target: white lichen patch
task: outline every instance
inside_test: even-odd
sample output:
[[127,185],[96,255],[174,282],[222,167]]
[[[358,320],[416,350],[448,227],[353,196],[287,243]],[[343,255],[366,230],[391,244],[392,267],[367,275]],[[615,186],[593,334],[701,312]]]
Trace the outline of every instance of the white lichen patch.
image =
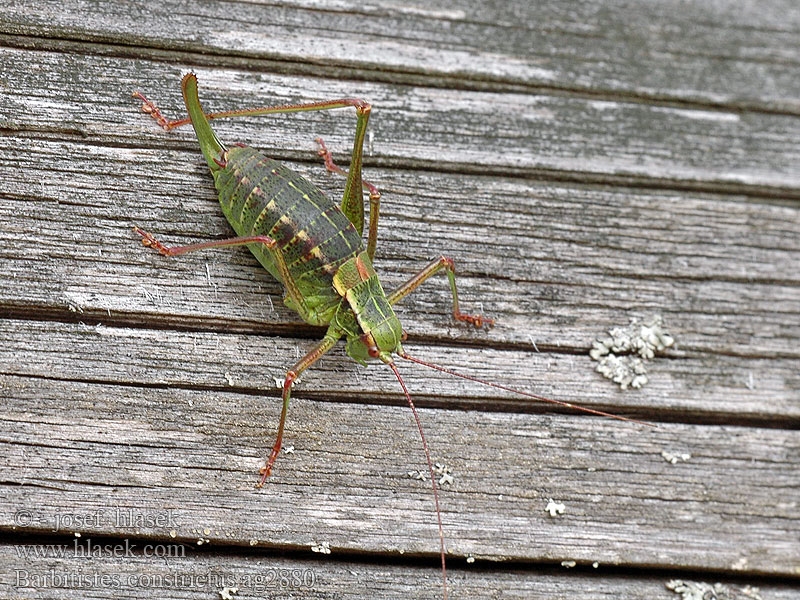
[[220,595],[221,600],[234,600],[234,595],[238,593],[238,587],[226,587],[218,592]]
[[564,513],[566,507],[563,503],[559,503],[554,501],[553,499],[549,499],[547,506],[545,507],[545,511],[547,511],[551,517],[555,518],[559,515]]
[[606,338],[595,340],[590,351],[590,357],[599,363],[596,368],[598,372],[620,385],[621,389],[640,388],[648,382],[646,364],[660,352],[674,344],[674,338],[665,330],[661,316],[656,316],[643,324],[634,321],[627,327],[610,329]]
[[408,477],[422,481],[426,481],[427,478],[425,472],[421,470],[414,470],[407,473]]
[[741,557],[735,561],[731,566],[732,569],[740,571],[746,569],[748,565],[748,561],[746,557]]
[[325,554],[330,554],[331,550],[328,542],[323,542],[316,545],[311,545],[311,549],[313,552]]
[[[277,389],[282,390],[284,386],[285,382],[285,378],[272,376],[274,381]],[[295,389],[301,382],[301,378],[297,377],[292,384],[292,389]]]
[[718,583],[710,584],[702,582],[687,581],[681,580],[671,580],[665,584],[667,588],[680,596],[682,600],[763,600],[759,593],[759,589],[751,586],[747,586],[740,588],[735,588]]
[[681,461],[685,462],[692,458],[690,453],[673,453],[666,451],[661,451],[661,455],[665,460],[671,464],[676,464]]
[[441,486],[446,484],[451,485],[454,483],[454,479],[452,475],[452,471],[449,467],[445,465],[437,462],[434,466],[434,473],[440,476],[438,482]]

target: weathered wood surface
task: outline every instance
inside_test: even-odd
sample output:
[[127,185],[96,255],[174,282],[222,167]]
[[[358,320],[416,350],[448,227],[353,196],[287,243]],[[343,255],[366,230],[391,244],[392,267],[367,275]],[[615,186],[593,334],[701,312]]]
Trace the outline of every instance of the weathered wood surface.
[[[263,103],[278,104],[317,100],[321,87],[329,97],[351,96],[355,90],[376,105],[370,125],[367,164],[480,173],[507,173],[583,181],[720,190],[796,197],[800,181],[800,124],[795,116],[723,107],[681,107],[645,104],[640,101],[526,93],[493,93],[385,83],[320,80],[316,77],[298,77],[210,67],[198,70],[203,103],[208,111]],[[134,110],[135,103],[120,91],[143,88],[170,115],[182,115],[185,109],[175,83],[192,65],[191,60],[174,64],[138,59],[4,49],[0,55],[3,72],[16,72],[21,62],[27,67],[7,90],[6,109],[0,116],[6,128],[76,137],[83,142],[113,143],[129,147],[163,147],[195,149],[191,128],[168,137]],[[308,159],[315,137],[324,133],[333,148],[348,148],[352,142],[353,116],[329,111],[273,118],[273,125],[263,119],[220,123],[217,127],[229,139],[244,140],[279,158]]]
[[[252,489],[263,452],[265,424],[277,418],[277,401],[225,390],[186,390],[197,383],[187,378],[182,385],[71,383],[63,379],[6,377],[2,382],[7,401],[6,417],[16,432],[5,475],[23,486],[23,494],[5,505],[12,514],[34,506],[41,525],[54,522],[63,505],[112,511],[115,506],[134,506],[147,513],[169,506],[180,539],[191,539],[193,528],[210,529],[213,542],[248,545],[253,538],[265,547],[307,547],[326,540],[335,551],[422,554],[436,547],[428,483],[409,478],[408,472],[424,468],[414,425],[402,408],[308,401],[298,389],[287,436],[296,453],[283,457],[267,492]],[[579,560],[586,563],[688,567],[728,570],[745,567],[754,572],[791,574],[800,554],[793,533],[794,496],[800,432],[683,424],[661,424],[654,432],[606,421],[590,426],[575,417],[488,412],[489,411],[423,411],[435,460],[452,467],[456,482],[442,488],[443,515],[453,556],[532,561]],[[550,497],[568,506],[564,516],[551,518],[545,510]],[[691,453],[689,462],[672,465],[660,452]],[[141,528],[138,535],[165,535],[163,528]],[[61,415],[65,395],[69,400],[69,420]],[[364,392],[351,394],[352,401],[369,395]],[[102,526],[87,531],[104,533]]]
[[[391,289],[442,251],[456,257],[466,304],[480,305],[497,317],[498,326],[487,334],[453,324],[449,318],[449,290],[442,282],[430,282],[400,305],[412,334],[533,347],[533,343],[582,350],[609,327],[628,321],[621,311],[637,316],[657,311],[682,332],[681,347],[685,352],[797,358],[800,329],[797,301],[798,219],[796,209],[741,197],[532,182],[528,180],[430,173],[415,175],[406,170],[378,170],[372,178],[386,190],[377,263]],[[0,217],[13,241],[3,250],[6,303],[21,311],[75,308],[96,318],[128,318],[128,313],[154,312],[157,320],[202,319],[252,329],[256,323],[272,328],[300,320],[276,298],[280,287],[256,269],[247,252],[215,251],[171,262],[131,248],[136,239],[128,227],[143,224],[171,244],[230,234],[214,200],[213,188],[195,151],[136,149],[24,138],[0,152],[8,165],[9,198]],[[319,163],[299,166],[332,194],[341,194],[342,180],[325,177]],[[86,289],[87,276],[104,279],[102,295]],[[70,207],[70,220],[62,219],[65,205]],[[57,278],[60,286],[42,285]]]
[[75,40],[113,47],[114,53],[164,57],[180,52],[203,53],[196,60],[217,65],[220,61],[290,70],[304,70],[394,81],[405,78],[446,87],[485,86],[535,86],[555,90],[707,104],[717,104],[800,113],[798,73],[800,10],[793,0],[773,0],[767,4],[724,0],[712,3],[669,0],[656,3],[602,2],[563,3],[551,1],[533,5],[525,0],[485,2],[479,0],[378,2],[304,0],[300,2],[246,0],[241,2],[143,1],[123,11],[76,1],[49,1],[35,3],[7,2],[0,23],[1,33],[22,37],[15,44],[32,46],[41,35],[62,44]]
[[[412,350],[422,358],[564,400],[647,418],[660,424],[655,430],[578,415],[554,415],[530,400],[400,364],[419,406],[436,460],[453,468],[454,482],[441,490],[454,597],[673,598],[663,583],[708,570],[708,580],[760,585],[763,599],[797,597],[799,557],[800,280],[798,9],[792,4],[547,5],[463,3],[442,5],[318,3],[142,3],[123,9],[66,2],[6,5],[0,13],[0,166],[0,265],[0,380],[3,457],[0,561],[3,573],[76,573],[75,559],[20,558],[21,544],[72,544],[74,531],[105,544],[188,544],[189,557],[96,559],[87,574],[227,573],[246,597],[285,597],[286,589],[248,587],[245,576],[280,567],[313,570],[315,585],[293,590],[304,597],[430,597],[436,594],[438,544],[429,485],[408,475],[424,465],[419,441],[390,372],[357,367],[338,349],[304,376],[291,407],[286,436],[295,453],[282,456],[264,491],[251,487],[278,418],[276,379],[321,332],[304,325],[280,302],[280,289],[245,251],[215,251],[169,260],[140,248],[129,229],[137,223],[173,243],[229,236],[191,130],[164,133],[140,113],[128,91],[140,87],[170,114],[180,115],[179,73],[197,66],[202,100],[209,110],[360,94],[375,103],[366,160],[368,176],[385,192],[376,265],[387,288],[395,287],[440,252],[456,257],[463,303],[498,318],[495,329],[483,333],[451,323],[446,283],[433,280],[403,302],[400,311]],[[344,182],[325,173],[313,153],[313,137],[323,135],[342,162],[351,143],[353,115],[336,111],[215,124],[223,140],[246,141],[291,164],[339,197]],[[587,348],[606,329],[657,313],[663,315],[679,344],[650,366],[651,381],[643,390],[623,393],[593,371]],[[17,585],[13,578],[0,581],[2,595],[28,598],[149,596],[206,598],[228,584],[183,584]],[[567,505],[564,515],[552,518],[544,510],[550,497]],[[127,529],[115,520],[116,511],[149,521]],[[669,464],[660,453],[691,454],[689,461]],[[557,565],[572,559],[583,566],[568,572]],[[325,541],[331,556],[310,552]]]
[[[85,598],[87,589],[93,592],[92,598],[141,597],[143,589],[172,598],[219,598],[219,592],[226,587],[237,587],[239,591],[235,598],[310,597],[316,598],[359,599],[374,597],[430,598],[429,588],[436,585],[435,572],[416,566],[378,563],[359,565],[359,570],[354,572],[352,563],[327,557],[322,570],[319,562],[306,559],[286,558],[267,553],[229,554],[224,552],[196,551],[186,545],[185,556],[177,560],[157,561],[140,556],[147,542],[142,542],[128,557],[96,561],[96,570],[87,574],[82,590],[61,589],[59,598]],[[601,571],[575,569],[570,571],[539,568],[498,571],[479,567],[477,563],[465,568],[452,568],[450,574],[452,596],[466,598],[495,597],[522,599],[582,598],[648,600],[665,597],[679,598],[668,593],[664,579],[651,576],[635,578],[616,574],[599,577]],[[28,560],[21,558],[6,545],[0,548],[0,562],[13,579],[32,581],[43,563],[56,574],[74,572],[73,560],[60,558]],[[775,600],[793,600],[797,592],[786,585],[760,585],[760,596],[754,596],[752,587],[740,583],[725,586],[718,598],[729,600],[752,600],[759,597]],[[104,576],[112,583],[105,585],[90,585]],[[302,585],[302,577],[309,578],[313,585]],[[301,581],[301,585],[292,585],[296,578]]]

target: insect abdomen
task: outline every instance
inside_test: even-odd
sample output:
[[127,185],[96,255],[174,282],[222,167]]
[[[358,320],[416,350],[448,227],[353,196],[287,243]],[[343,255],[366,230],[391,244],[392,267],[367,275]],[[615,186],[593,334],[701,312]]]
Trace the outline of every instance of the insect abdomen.
[[[267,235],[277,242],[291,276],[308,300],[311,312],[319,312],[335,305],[340,299],[331,286],[333,275],[341,264],[362,250],[361,238],[354,226],[339,208],[310,182],[294,171],[249,147],[233,147],[228,152],[226,167],[214,174],[223,212],[239,236]],[[270,254],[263,245],[251,244],[250,248],[259,260],[277,279],[282,280]],[[305,320],[318,322],[318,316],[304,314],[302,307],[296,307]]]

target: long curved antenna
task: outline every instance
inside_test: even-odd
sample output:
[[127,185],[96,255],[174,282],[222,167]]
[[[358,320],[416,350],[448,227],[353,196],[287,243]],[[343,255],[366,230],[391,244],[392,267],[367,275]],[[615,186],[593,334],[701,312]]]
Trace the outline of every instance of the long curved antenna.
[[469,375],[463,374],[447,368],[415,358],[403,352],[397,354],[402,358],[441,372],[503,390],[529,397],[538,400],[597,415],[634,423],[651,427],[657,427],[654,424],[601,411],[577,405],[568,402],[552,399],[485,380]]
[[431,459],[423,429],[414,404],[395,364],[391,362],[386,363],[391,367],[405,394],[408,403],[411,409],[419,431],[426,457],[432,484],[439,529],[442,572],[443,582],[444,600],[447,600],[447,584],[445,558],[445,546],[443,528],[439,504],[437,488]]

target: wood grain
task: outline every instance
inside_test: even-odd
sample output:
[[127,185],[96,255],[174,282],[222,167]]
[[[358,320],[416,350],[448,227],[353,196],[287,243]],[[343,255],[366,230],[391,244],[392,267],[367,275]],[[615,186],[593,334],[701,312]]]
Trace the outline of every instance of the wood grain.
[[[535,182],[517,179],[375,170],[373,180],[385,190],[377,266],[390,290],[442,252],[456,259],[464,302],[496,317],[498,326],[486,335],[451,322],[449,291],[444,281],[433,280],[403,302],[401,310],[408,331],[426,337],[512,344],[529,349],[541,346],[584,351],[610,327],[659,312],[679,334],[680,349],[746,356],[796,358],[800,324],[797,264],[800,259],[800,219],[795,209],[741,198]],[[231,235],[197,153],[19,139],[17,147],[0,149],[0,158],[13,166],[5,183],[7,200],[0,209],[0,218],[11,240],[1,251],[6,304],[39,310],[76,311],[96,319],[129,319],[138,314],[190,328],[195,319],[252,331],[255,323],[272,328],[300,325],[298,317],[281,305],[279,288],[245,250],[221,250],[169,260],[140,248],[130,227],[140,225],[172,244]],[[295,165],[334,195],[341,195],[342,180],[324,175],[319,164]]]
[[679,2],[637,3],[592,1],[566,5],[553,1],[531,4],[523,0],[507,2],[456,1],[395,3],[383,0],[366,4],[349,0],[334,3],[270,1],[222,2],[140,2],[121,11],[72,2],[10,3],[0,22],[0,33],[51,38],[54,43],[72,40],[114,46],[114,52],[140,55],[186,52],[205,64],[237,61],[269,68],[394,81],[401,79],[442,87],[487,86],[520,86],[605,95],[639,96],[651,101],[689,102],[800,113],[798,78],[800,11],[793,1],[749,2]]
[[[95,561],[81,572],[83,586],[59,589],[61,599],[105,599],[146,593],[182,599],[205,599],[218,596],[224,588],[237,587],[235,598],[280,598],[292,594],[313,594],[314,598],[330,599],[397,598],[421,599],[430,597],[430,590],[438,584],[435,571],[416,565],[399,566],[391,563],[358,563],[310,553],[296,553],[297,559],[257,552],[232,556],[226,553],[185,544],[185,555],[156,561],[142,556],[145,544],[157,548],[147,540],[132,539],[132,556]],[[543,599],[581,597],[612,600],[622,597],[638,600],[657,598],[677,598],[665,588],[670,579],[649,576],[636,579],[620,575],[608,575],[608,566],[549,569],[545,568],[512,569],[477,561],[450,567],[449,575],[451,595],[455,597],[501,597],[515,599]],[[35,584],[38,570],[43,562],[52,578],[72,576],[79,581],[73,558],[22,560],[6,546],[0,548],[0,565],[13,579]],[[795,591],[784,585],[763,585],[758,587],[761,597],[773,600],[790,600],[796,597]],[[726,583],[721,591],[732,600],[753,600],[753,587],[738,583]],[[24,596],[38,600],[50,597],[31,586]],[[305,576],[314,586],[302,585]],[[85,538],[78,543],[86,545]]]
[[[597,182],[726,191],[794,198],[800,181],[796,165],[800,156],[800,125],[794,116],[734,110],[647,105],[640,102],[526,93],[494,93],[253,73],[239,69],[197,68],[202,104],[210,111],[359,95],[377,106],[371,120],[367,164],[490,174],[509,174]],[[139,148],[163,146],[197,149],[190,127],[168,136],[136,111],[137,103],[126,93],[139,88],[159,104],[167,115],[181,116],[184,110],[177,83],[192,63],[167,65],[144,60],[3,49],[0,53],[0,68],[15,75],[0,119],[8,130],[73,137],[82,142]],[[217,126],[224,140],[244,141],[280,159],[308,159],[315,137],[323,135],[335,150],[351,148],[354,119],[343,110],[262,119],[231,121]]]
[[[7,4],[0,13],[0,357],[0,443],[5,460],[0,488],[0,535],[1,597],[210,597],[238,583],[241,597],[418,598],[441,595],[437,535],[429,482],[415,478],[426,467],[415,427],[390,371],[357,367],[339,347],[303,376],[290,407],[285,454],[263,490],[252,487],[277,425],[279,382],[290,364],[321,335],[283,305],[280,288],[243,248],[169,259],[142,248],[130,227],[143,226],[169,244],[229,237],[191,129],[165,133],[140,112],[130,93],[141,88],[171,116],[182,115],[179,74],[194,68],[208,111],[359,95],[373,102],[364,174],[384,192],[376,267],[386,288],[396,287],[440,253],[455,258],[462,305],[497,318],[496,328],[483,332],[453,323],[446,281],[433,279],[397,307],[414,355],[476,376],[566,401],[651,420],[656,429],[556,410],[508,392],[401,364],[436,460],[452,470],[454,482],[440,485],[453,598],[678,598],[664,585],[671,579],[722,581],[730,598],[786,599],[798,596],[800,416],[800,211],[797,7],[787,2],[540,3],[282,2],[139,3],[116,7],[67,1]],[[355,121],[346,110],[214,123],[223,140],[247,142],[288,163],[338,199],[345,182],[323,171],[312,140],[321,134],[345,165]],[[649,365],[649,384],[625,393],[595,372],[587,350],[608,328],[661,314],[678,343]],[[128,542],[141,546],[134,555],[82,561],[25,551],[90,539],[114,547]],[[253,577],[277,569],[306,569],[317,578],[309,588],[254,588]],[[187,556],[154,559],[141,552],[143,545],[191,547]],[[78,572],[112,581],[58,585],[47,574]],[[565,504],[565,513],[552,518],[545,509],[550,499]],[[177,574],[192,578],[174,586],[163,577]],[[140,519],[134,526],[114,519],[119,513]],[[326,542],[331,555],[311,551]]]
[[[39,526],[26,529],[44,534],[66,506],[112,511],[119,506],[150,513],[169,507],[181,540],[191,539],[193,527],[213,532],[203,535],[215,542],[248,546],[252,538],[269,548],[311,546],[327,540],[333,551],[436,556],[438,543],[429,485],[408,475],[425,467],[415,427],[404,408],[307,401],[300,389],[293,401],[286,441],[296,452],[280,458],[275,475],[263,491],[254,489],[257,471],[274,428],[278,402],[258,396],[215,390],[194,392],[174,385],[139,386],[73,382],[57,379],[5,376],[2,382],[6,403],[8,462],[3,478],[17,484],[6,488],[2,523],[13,522],[13,513],[35,506]],[[734,570],[741,563],[751,572],[791,574],[799,557],[792,528],[800,436],[799,432],[736,427],[663,424],[654,430],[612,422],[551,415],[425,410],[421,411],[435,460],[452,468],[456,482],[442,486],[442,504],[450,555],[501,560],[558,562],[568,560],[609,564]],[[564,514],[554,519],[544,510],[551,498],[568,506]],[[81,530],[96,536],[119,534],[105,522]],[[168,529],[138,526],[137,534],[166,539]],[[690,460],[673,465],[660,452],[691,453]]]

